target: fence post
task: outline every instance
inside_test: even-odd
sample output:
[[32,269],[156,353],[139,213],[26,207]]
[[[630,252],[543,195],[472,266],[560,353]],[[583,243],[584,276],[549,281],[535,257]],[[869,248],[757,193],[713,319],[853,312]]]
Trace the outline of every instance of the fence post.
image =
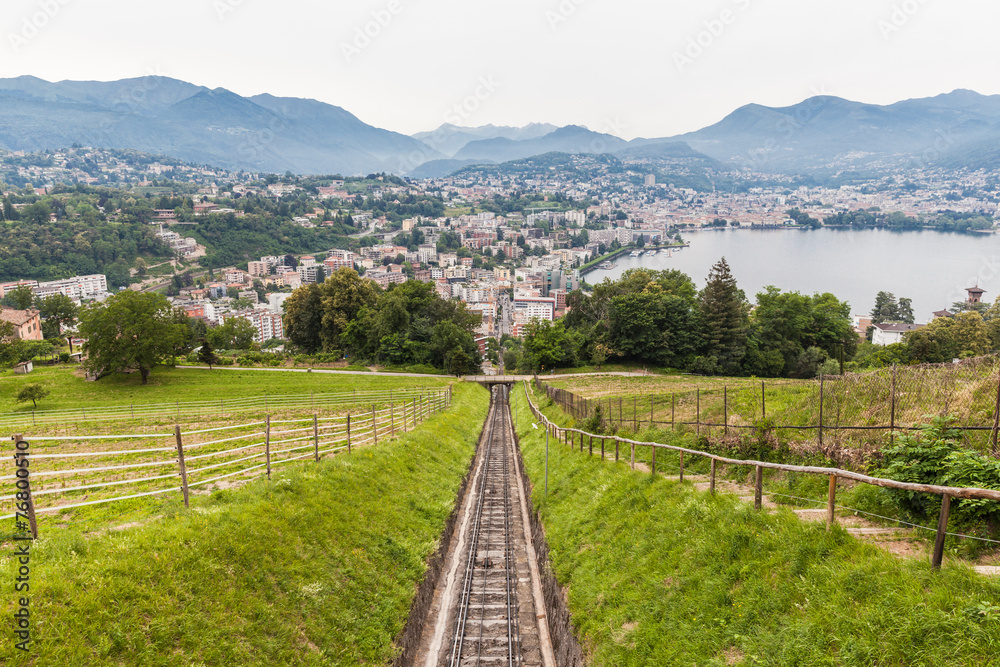
[[318,462],[319,460],[319,445],[318,422],[318,414],[314,414],[313,424],[314,428],[314,443],[315,461]]
[[619,460],[619,447],[620,443],[617,437],[615,437],[615,461],[618,462]]
[[820,374],[820,386],[819,409],[819,418],[818,435],[820,448],[823,444],[823,422],[824,400],[824,375]]
[[998,430],[1000,430],[1000,372],[998,372],[998,378],[997,393],[994,414],[994,423],[991,435],[991,455],[997,458],[1000,458],[1000,447],[998,447]]
[[605,438],[601,436],[601,460],[604,461],[605,459]]
[[762,506],[762,483],[763,467],[759,465],[756,468],[754,503],[755,510],[760,510]]
[[650,445],[651,449],[651,474],[655,479],[656,471],[656,449],[655,445]]
[[619,417],[618,424],[619,422],[619,427],[623,426],[623,404],[622,402],[623,400],[621,396],[619,399]]
[[549,456],[549,435],[551,430],[551,426],[548,426],[546,429],[545,469],[545,495],[547,498],[548,484],[548,478]]
[[631,449],[631,454],[630,461],[631,469],[634,470],[635,468],[635,445],[634,443],[630,443]]
[[683,483],[684,475],[684,452],[680,451],[679,454],[679,482]]
[[351,454],[351,416],[348,412],[347,416],[347,420],[346,424],[347,430],[347,445],[348,453]]
[[700,436],[700,387],[696,391],[696,435]]
[[182,440],[181,429],[179,425],[175,425],[174,433],[176,445],[178,453],[178,462],[181,481],[181,488],[185,507],[189,507],[189,489],[187,479]]
[[390,399],[390,437],[393,437],[395,435],[394,418],[394,407]]
[[[38,539],[38,530],[33,497],[30,486],[30,443],[23,439],[23,434],[16,434],[14,438],[15,442],[15,468],[14,475],[16,480],[14,485],[18,492],[22,491],[18,483],[23,480],[25,484],[23,491],[27,493],[27,513],[29,526],[33,539]],[[26,474],[23,478],[17,475],[20,470],[24,470]],[[185,486],[185,501],[187,498],[187,491]],[[24,465],[20,465],[23,459]]]
[[675,393],[671,393],[671,430],[675,430]]
[[593,437],[592,434],[589,438],[589,448],[588,453],[591,457],[593,454]]
[[762,419],[766,419],[766,409],[765,386],[765,381],[761,380],[762,398]]
[[950,508],[950,495],[944,494],[942,500],[942,505],[940,514],[932,559],[932,567],[935,569],[940,569],[943,559],[943,555],[946,532]]
[[266,415],[265,434],[265,445],[266,465],[267,477],[270,481],[271,475],[270,443],[270,415]]
[[896,397],[896,364],[893,364],[892,369],[891,401],[890,430],[890,447],[894,441],[895,419]]
[[654,424],[654,402],[655,394],[650,394],[650,428],[653,428]]
[[637,434],[638,430],[637,406],[637,397],[633,395],[633,414],[634,430]]
[[372,419],[373,423],[372,424],[374,440],[374,445],[378,445],[378,438],[376,420],[376,415],[375,406],[373,403],[372,410]]
[[835,520],[835,503],[837,479],[837,475],[830,475],[829,478],[828,503],[827,508],[827,531],[831,530]]
[[724,385],[724,435],[728,437],[728,387]]
[[716,470],[717,460],[713,457],[711,460],[711,466],[709,488],[711,496],[715,494]]

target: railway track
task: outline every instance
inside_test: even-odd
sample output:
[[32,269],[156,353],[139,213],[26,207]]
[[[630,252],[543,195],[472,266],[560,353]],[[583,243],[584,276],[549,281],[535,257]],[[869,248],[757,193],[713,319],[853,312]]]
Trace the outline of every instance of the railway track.
[[482,473],[475,490],[475,512],[472,518],[472,530],[465,559],[466,563],[456,616],[456,621],[449,664],[453,667],[470,664],[507,665],[511,667],[522,665],[517,589],[517,566],[513,551],[512,526],[514,513],[510,492],[512,443],[510,443],[509,413],[506,403],[506,388],[500,387],[494,390],[493,408],[490,416],[489,435],[483,455]]
[[534,667],[554,665],[534,559],[534,555],[525,526],[527,515],[508,402],[508,388],[499,385],[493,391],[491,406],[470,484],[462,503],[462,517],[448,556],[449,566],[438,585],[436,610],[425,629],[426,646],[417,662],[421,665]]

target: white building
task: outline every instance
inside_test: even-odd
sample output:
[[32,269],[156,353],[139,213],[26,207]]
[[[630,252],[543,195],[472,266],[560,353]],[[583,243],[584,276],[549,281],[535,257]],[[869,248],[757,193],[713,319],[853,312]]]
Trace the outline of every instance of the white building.
[[905,333],[921,328],[923,325],[915,324],[893,323],[884,323],[880,324],[875,324],[872,337],[872,343],[875,345],[884,346],[902,342]]
[[95,274],[84,276],[77,276],[67,279],[40,283],[33,291],[37,298],[43,298],[56,294],[63,294],[70,298],[78,301],[85,298],[94,298],[108,291],[106,276],[102,274]]

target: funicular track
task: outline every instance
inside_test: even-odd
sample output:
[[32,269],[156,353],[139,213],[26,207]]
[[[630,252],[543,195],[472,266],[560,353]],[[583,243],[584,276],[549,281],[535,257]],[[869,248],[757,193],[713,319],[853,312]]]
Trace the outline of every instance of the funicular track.
[[474,512],[463,580],[456,616],[456,625],[448,664],[454,667],[469,664],[522,665],[517,588],[517,564],[514,556],[512,530],[514,511],[511,500],[511,464],[512,446],[505,388],[499,386],[495,391],[480,477],[474,490]]
[[466,494],[460,502],[460,516],[447,558],[447,565],[436,588],[434,606],[424,628],[422,645],[416,661],[419,665],[536,667],[555,665],[542,598],[535,553],[527,526],[528,517],[508,402],[509,388],[503,385],[492,388],[491,406]]

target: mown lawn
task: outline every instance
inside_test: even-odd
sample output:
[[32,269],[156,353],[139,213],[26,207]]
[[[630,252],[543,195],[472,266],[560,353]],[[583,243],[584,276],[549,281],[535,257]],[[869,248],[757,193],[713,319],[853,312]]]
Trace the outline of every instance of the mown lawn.
[[544,495],[545,430],[533,428],[522,386],[514,392],[515,423],[533,490],[533,501],[544,523],[554,571],[567,592],[574,627],[593,665],[933,665],[1000,665],[1000,582],[976,575],[966,566],[947,563],[942,571],[934,572],[925,561],[902,561],[874,546],[861,542],[839,528],[827,533],[822,524],[800,522],[789,510],[762,514],[731,496],[695,491],[691,485],[630,471],[625,460],[618,465],[569,451],[568,446],[550,440],[548,495]]
[[0,371],[0,413],[32,410],[32,403],[17,403],[14,396],[26,384],[38,383],[48,390],[51,394],[38,403],[38,410],[56,410],[118,405],[162,403],[233,398],[253,396],[349,391],[354,390],[387,391],[391,389],[411,387],[446,387],[454,378],[373,376],[344,374],[271,371],[157,367],[153,371],[146,386],[141,385],[139,374],[116,374],[89,383],[76,370],[76,366],[62,365],[53,367],[39,366],[30,375],[16,375],[10,370]]
[[[193,498],[191,509],[120,530],[85,533],[70,527],[34,542],[31,553],[31,610],[33,641],[29,654],[14,650],[9,622],[0,651],[0,665],[344,665],[387,664],[395,655],[393,641],[403,628],[427,559],[436,547],[475,448],[488,406],[488,393],[476,384],[457,385],[452,408],[396,440],[277,472],[273,479]],[[0,576],[12,587],[16,568],[10,541],[0,550]],[[14,610],[11,587],[0,606],[8,620]]]

